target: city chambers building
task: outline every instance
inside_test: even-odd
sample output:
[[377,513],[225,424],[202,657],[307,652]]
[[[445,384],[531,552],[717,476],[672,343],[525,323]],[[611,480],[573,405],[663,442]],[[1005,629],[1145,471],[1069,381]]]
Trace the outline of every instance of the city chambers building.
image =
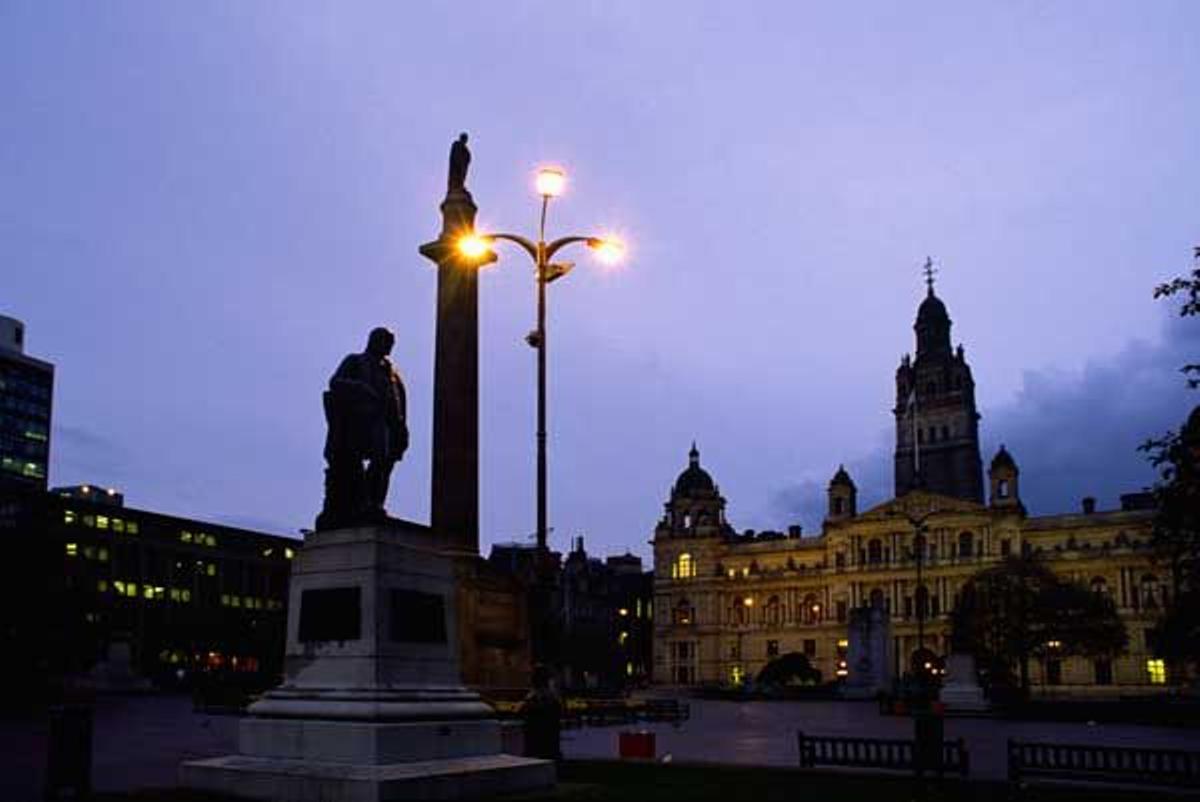
[[1167,681],[1165,665],[1148,649],[1147,636],[1168,596],[1165,571],[1154,564],[1148,543],[1153,516],[1149,493],[1123,495],[1120,510],[1098,511],[1089,497],[1075,513],[1031,517],[1021,502],[1018,462],[1003,446],[992,458],[984,479],[974,381],[962,347],[951,348],[951,319],[931,282],[916,319],[916,355],[903,357],[895,378],[895,498],[860,512],[854,481],[839,467],[828,486],[827,512],[819,537],[801,537],[801,530],[738,534],[726,519],[726,502],[693,444],[687,468],[678,476],[654,533],[655,589],[654,682],[675,685],[735,684],[755,675],[777,655],[802,652],[826,680],[846,676],[851,611],[865,607],[882,609],[890,627],[891,676],[900,677],[916,666],[939,666],[949,652],[950,616],[961,588],[976,573],[1014,554],[1037,554],[1051,570],[1112,598],[1130,635],[1126,652],[1109,660],[1064,656],[1030,666],[1034,691],[1046,694],[1116,694],[1160,690]]

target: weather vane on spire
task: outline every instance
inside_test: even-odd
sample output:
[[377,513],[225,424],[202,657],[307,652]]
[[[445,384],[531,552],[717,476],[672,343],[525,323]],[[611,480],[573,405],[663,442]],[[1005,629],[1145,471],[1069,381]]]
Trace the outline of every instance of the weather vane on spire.
[[933,267],[933,262],[931,257],[927,256],[923,269],[923,271],[927,285],[929,294],[933,295],[933,288],[935,281],[935,276],[938,270]]

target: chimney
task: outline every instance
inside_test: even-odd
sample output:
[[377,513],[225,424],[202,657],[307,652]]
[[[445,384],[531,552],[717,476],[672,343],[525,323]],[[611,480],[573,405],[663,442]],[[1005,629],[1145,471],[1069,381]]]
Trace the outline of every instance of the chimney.
[[1089,496],[1082,499],[1082,513],[1089,516],[1095,512],[1096,504],[1096,498]]
[[802,535],[802,526],[798,524],[793,524],[788,527],[788,537],[791,539],[799,539]]

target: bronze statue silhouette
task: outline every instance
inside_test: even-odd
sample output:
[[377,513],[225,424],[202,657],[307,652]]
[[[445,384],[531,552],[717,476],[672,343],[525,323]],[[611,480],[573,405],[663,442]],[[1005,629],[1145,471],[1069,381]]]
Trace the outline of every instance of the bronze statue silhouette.
[[448,182],[448,192],[465,191],[466,176],[472,155],[467,147],[468,135],[464,131],[451,146]]
[[384,505],[393,468],[407,450],[409,437],[406,420],[406,395],[404,386],[389,357],[396,339],[391,331],[381,327],[371,331],[365,352],[345,356],[331,379],[323,398],[328,428],[324,454],[327,463],[324,506],[315,523],[318,530],[388,521]]

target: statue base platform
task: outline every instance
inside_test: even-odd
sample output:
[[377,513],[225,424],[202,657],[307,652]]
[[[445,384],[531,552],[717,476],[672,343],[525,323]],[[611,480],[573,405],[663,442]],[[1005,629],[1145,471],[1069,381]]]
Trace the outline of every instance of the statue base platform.
[[947,679],[940,692],[939,698],[948,712],[983,712],[990,709],[990,704],[986,698],[976,676],[974,657],[963,654],[951,654],[946,661]]
[[196,789],[279,802],[379,802],[403,799],[456,799],[553,787],[556,776],[553,762],[503,754],[501,726],[488,704],[460,682],[454,557],[444,552],[428,529],[411,524],[322,531],[309,535],[294,562],[291,582],[284,684],[264,695],[239,724],[239,754],[181,764],[180,784]]

